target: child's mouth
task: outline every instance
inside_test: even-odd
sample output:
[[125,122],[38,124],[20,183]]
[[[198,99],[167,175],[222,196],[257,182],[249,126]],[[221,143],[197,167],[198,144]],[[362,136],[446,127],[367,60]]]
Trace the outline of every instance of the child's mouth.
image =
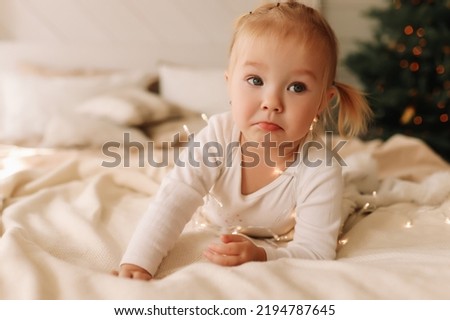
[[282,128],[276,124],[269,122],[260,122],[256,124],[262,129],[262,130],[271,132],[279,130],[282,130]]

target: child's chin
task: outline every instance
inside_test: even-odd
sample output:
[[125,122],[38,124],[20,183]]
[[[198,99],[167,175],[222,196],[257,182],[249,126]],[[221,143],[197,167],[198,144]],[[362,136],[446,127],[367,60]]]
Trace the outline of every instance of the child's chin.
[[241,138],[241,142],[253,143],[257,143],[263,146],[270,147],[276,147],[280,145],[288,142],[287,137],[283,134],[282,130],[278,130],[274,132],[267,132],[263,130],[255,130],[243,135],[244,139]]

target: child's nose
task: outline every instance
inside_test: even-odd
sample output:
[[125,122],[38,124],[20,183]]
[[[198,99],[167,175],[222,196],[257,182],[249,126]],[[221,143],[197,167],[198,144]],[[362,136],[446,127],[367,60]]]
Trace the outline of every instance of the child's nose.
[[281,112],[282,110],[281,106],[275,106],[265,105],[261,108],[264,110],[276,112]]
[[282,112],[283,110],[282,101],[279,95],[275,94],[270,94],[268,95],[267,95],[261,106],[262,109],[268,111],[278,112]]

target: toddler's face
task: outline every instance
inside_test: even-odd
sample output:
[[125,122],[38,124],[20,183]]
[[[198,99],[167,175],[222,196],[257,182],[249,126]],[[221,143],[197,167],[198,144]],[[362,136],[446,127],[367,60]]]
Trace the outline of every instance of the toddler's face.
[[258,39],[250,43],[238,42],[231,57],[233,62],[230,66],[227,75],[229,95],[232,102],[232,116],[242,133],[241,140],[262,142],[266,134],[270,133],[272,141],[279,143],[286,142],[298,142],[306,135],[315,116],[319,114],[327,103],[326,99],[322,99],[323,93],[326,97],[330,95],[323,91],[323,80],[324,64],[316,47],[309,47],[301,45],[296,41],[289,39],[267,39]]

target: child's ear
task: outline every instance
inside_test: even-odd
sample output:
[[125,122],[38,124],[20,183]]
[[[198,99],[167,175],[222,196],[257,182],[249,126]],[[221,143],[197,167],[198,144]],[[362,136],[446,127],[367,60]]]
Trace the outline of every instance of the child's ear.
[[327,99],[329,103],[333,98],[335,98],[337,94],[337,88],[334,86],[330,87],[327,91]]
[[329,88],[328,88],[326,93],[325,96],[325,100],[320,107],[317,113],[319,115],[329,106],[331,101],[337,97],[337,88],[333,86]]

